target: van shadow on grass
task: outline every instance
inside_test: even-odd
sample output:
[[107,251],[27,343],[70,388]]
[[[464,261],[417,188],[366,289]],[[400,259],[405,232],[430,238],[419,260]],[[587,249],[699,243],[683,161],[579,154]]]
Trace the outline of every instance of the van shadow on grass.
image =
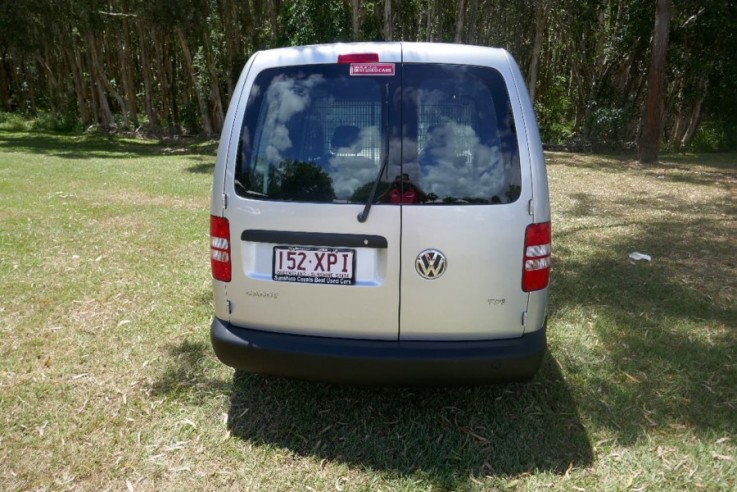
[[184,397],[198,401],[205,401],[215,395],[226,393],[230,390],[231,382],[208,376],[209,370],[214,364],[210,344],[185,340],[176,345],[172,344],[167,347],[169,356],[166,360],[166,366],[163,372],[150,388],[153,395],[162,395],[178,397]]
[[397,389],[332,385],[297,381],[235,372],[228,426],[233,435],[253,443],[286,448],[298,455],[357,465],[384,473],[421,479],[443,490],[464,486],[471,476],[513,476],[534,470],[563,474],[572,466],[583,467],[592,463],[593,453],[587,434],[579,419],[577,409],[554,359],[548,354],[538,375],[531,383],[459,388],[431,388]]

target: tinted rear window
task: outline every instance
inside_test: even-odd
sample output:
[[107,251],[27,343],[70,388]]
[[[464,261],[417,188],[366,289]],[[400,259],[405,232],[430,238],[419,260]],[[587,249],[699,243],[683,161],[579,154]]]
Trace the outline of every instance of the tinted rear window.
[[[502,75],[491,68],[432,64],[397,64],[394,76],[350,76],[350,65],[331,64],[276,68],[260,72],[251,89],[241,135],[236,173],[236,192],[242,196],[257,199],[333,203],[365,203],[376,178],[380,181],[375,203],[436,204],[504,204],[519,198],[521,184],[517,141],[507,92]],[[383,163],[385,172],[378,176]]]

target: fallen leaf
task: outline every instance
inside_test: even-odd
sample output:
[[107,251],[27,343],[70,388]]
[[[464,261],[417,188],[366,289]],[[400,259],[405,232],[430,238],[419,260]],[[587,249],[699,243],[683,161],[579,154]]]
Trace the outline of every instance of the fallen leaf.
[[621,371],[627,378],[630,381],[634,383],[640,383],[641,381],[635,377],[624,371]]

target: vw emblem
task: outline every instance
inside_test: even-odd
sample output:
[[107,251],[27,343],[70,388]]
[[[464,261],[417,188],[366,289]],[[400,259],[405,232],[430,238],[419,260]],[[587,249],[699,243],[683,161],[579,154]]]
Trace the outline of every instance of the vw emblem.
[[417,273],[422,277],[426,279],[433,280],[438,278],[444,274],[447,266],[447,259],[443,253],[435,249],[427,249],[418,254],[415,264]]

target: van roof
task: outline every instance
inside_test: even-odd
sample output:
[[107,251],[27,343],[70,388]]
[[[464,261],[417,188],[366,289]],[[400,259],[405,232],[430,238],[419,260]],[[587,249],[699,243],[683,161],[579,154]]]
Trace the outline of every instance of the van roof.
[[395,63],[408,62],[446,63],[497,66],[506,65],[509,61],[509,53],[501,48],[497,48],[445,43],[411,42],[357,42],[355,43],[337,43],[278,48],[257,52],[254,57],[259,65],[278,66],[306,64],[337,63],[338,55],[373,53],[378,54],[379,62]]

